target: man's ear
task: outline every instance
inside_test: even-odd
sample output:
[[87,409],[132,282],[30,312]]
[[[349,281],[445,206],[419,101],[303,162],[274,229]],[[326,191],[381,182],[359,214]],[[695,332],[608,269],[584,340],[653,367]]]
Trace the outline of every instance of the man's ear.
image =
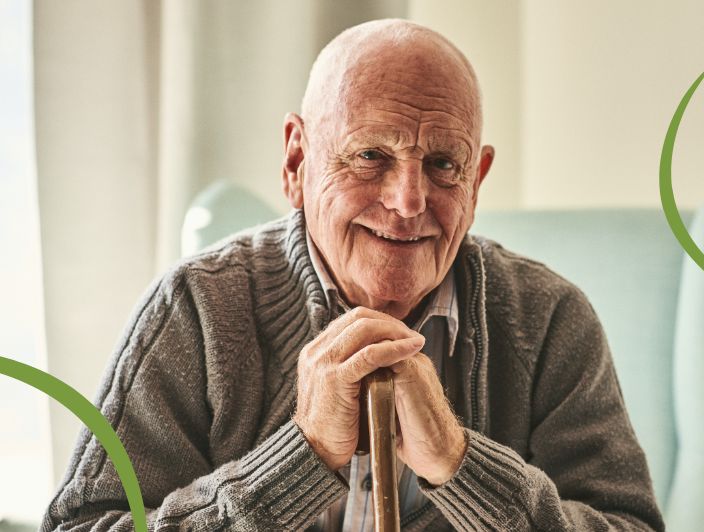
[[303,207],[303,162],[305,157],[303,144],[304,140],[303,121],[301,117],[294,113],[287,113],[284,119],[284,155],[282,167],[282,186],[284,194],[293,208],[299,209]]
[[489,145],[484,145],[481,150],[479,163],[473,185],[473,195],[472,199],[475,209],[477,201],[479,187],[485,178],[489,171],[493,162],[495,152],[493,147]]

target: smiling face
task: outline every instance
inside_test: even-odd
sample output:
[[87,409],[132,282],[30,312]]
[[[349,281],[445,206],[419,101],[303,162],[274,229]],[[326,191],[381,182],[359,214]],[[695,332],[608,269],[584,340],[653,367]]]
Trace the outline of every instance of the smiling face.
[[463,63],[435,41],[380,45],[372,40],[367,47],[357,47],[356,56],[344,58],[333,101],[321,102],[316,115],[304,121],[295,115],[288,115],[285,123],[286,157],[284,167],[284,187],[293,206],[304,209],[309,232],[346,302],[380,310],[404,319],[445,276],[455,258],[459,245],[473,220],[478,188],[491,163],[493,151],[486,146],[480,154],[477,111],[472,78]]

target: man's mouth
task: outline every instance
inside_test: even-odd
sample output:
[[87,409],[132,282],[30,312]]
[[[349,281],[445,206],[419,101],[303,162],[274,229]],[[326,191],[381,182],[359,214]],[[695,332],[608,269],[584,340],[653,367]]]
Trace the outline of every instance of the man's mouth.
[[373,229],[363,226],[366,230],[375,236],[381,239],[392,242],[403,243],[413,243],[421,241],[427,238],[419,235],[393,235],[379,230]]

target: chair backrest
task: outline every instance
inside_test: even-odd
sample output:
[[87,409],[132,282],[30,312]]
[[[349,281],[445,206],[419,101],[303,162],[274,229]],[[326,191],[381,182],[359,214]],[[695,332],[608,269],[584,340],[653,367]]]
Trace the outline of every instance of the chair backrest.
[[[478,211],[471,232],[496,240],[508,249],[539,260],[580,287],[586,294],[600,318],[606,331],[631,421],[647,455],[657,497],[663,509],[667,506],[678,454],[678,428],[675,423],[674,355],[676,318],[690,311],[682,309],[678,314],[678,300],[681,296],[681,273],[684,253],[672,234],[662,211],[655,209],[548,211]],[[688,224],[693,214],[684,211],[683,220]],[[698,295],[700,303],[704,295],[701,287]]]
[[274,219],[280,216],[274,209],[252,192],[243,187],[228,181],[222,180],[215,182],[199,193],[191,204],[186,214],[182,228],[181,243],[181,256],[192,254],[226,236],[237,231]]
[[[685,531],[701,529],[704,524],[704,272],[691,258],[686,258],[683,265],[678,304],[675,337],[674,393],[675,415],[679,446],[676,467],[666,513],[668,528],[674,531]],[[704,206],[697,213],[689,231],[692,238],[698,245],[699,249],[704,251]]]

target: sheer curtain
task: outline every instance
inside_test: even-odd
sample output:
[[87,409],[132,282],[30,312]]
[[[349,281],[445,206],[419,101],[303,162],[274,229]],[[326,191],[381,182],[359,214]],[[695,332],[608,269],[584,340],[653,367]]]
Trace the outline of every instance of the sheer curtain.
[[[343,28],[370,19],[406,15],[406,0],[328,2],[323,0],[241,2],[116,0],[108,2],[35,0],[34,27],[36,134],[49,371],[92,398],[109,356],[136,301],[151,279],[179,256],[180,229],[187,206],[197,192],[216,179],[229,179],[251,189],[282,214],[288,208],[280,191],[280,165],[283,141],[281,123],[285,112],[298,109],[310,66],[320,47]],[[78,430],[78,422],[58,405],[52,405],[51,414],[55,481],[62,476]]]
[[[34,157],[34,144],[31,88],[32,82],[31,5],[21,0],[0,0],[0,355],[40,368],[46,368],[42,331],[41,265]],[[29,521],[41,512],[52,486],[48,420],[48,400],[40,391],[0,374],[0,530],[5,530],[9,521]]]

